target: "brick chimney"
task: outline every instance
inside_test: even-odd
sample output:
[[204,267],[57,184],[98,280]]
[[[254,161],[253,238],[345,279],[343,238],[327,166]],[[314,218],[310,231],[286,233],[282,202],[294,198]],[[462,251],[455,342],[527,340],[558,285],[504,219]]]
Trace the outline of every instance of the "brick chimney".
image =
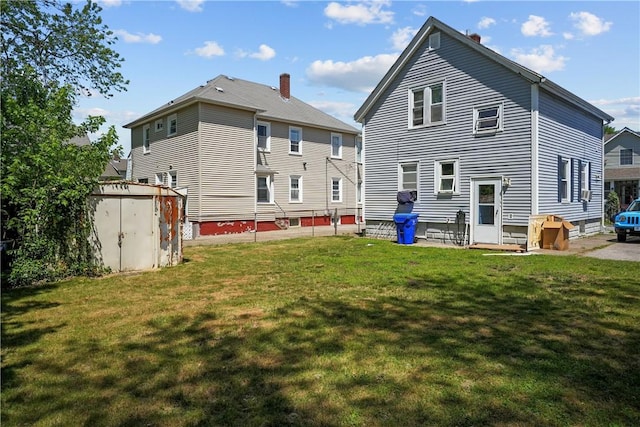
[[473,33],[468,36],[468,37],[478,43],[481,43],[481,37],[480,35],[476,33]]
[[290,97],[290,76],[288,73],[284,73],[280,75],[280,94],[283,98],[288,100]]

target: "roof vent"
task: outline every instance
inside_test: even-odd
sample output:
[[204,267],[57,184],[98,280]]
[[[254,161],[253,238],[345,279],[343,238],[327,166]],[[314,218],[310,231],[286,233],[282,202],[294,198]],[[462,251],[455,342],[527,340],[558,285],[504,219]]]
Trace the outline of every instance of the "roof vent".
[[216,86],[215,89],[218,92],[223,93],[224,91],[224,89],[220,87]]
[[275,91],[275,90],[279,89],[274,86],[271,86],[270,88]]
[[236,80],[231,76],[226,76],[227,79],[231,81],[232,81]]

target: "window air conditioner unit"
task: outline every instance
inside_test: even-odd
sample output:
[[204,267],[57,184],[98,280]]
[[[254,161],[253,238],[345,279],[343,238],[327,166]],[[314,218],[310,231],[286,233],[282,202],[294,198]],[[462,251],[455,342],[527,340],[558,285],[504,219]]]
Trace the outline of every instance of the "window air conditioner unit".
[[592,195],[592,191],[590,190],[581,190],[581,200],[586,201],[591,201]]

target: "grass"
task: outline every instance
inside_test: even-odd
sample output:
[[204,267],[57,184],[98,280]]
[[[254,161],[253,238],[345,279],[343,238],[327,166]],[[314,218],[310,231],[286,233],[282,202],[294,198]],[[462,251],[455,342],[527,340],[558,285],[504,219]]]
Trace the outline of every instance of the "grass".
[[5,291],[2,296],[2,425],[158,426],[235,425],[409,426],[414,425],[623,426],[640,425],[640,269],[637,263],[565,256],[489,257],[477,251],[399,245],[384,241],[343,237],[332,237],[264,243],[185,248],[186,262],[178,267],[138,274],[71,280],[36,288]]

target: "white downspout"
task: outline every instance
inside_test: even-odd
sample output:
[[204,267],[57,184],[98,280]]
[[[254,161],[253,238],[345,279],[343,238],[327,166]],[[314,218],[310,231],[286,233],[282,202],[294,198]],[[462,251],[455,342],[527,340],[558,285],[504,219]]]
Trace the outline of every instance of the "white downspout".
[[531,214],[535,215],[539,214],[539,132],[539,85],[535,83],[531,85]]

